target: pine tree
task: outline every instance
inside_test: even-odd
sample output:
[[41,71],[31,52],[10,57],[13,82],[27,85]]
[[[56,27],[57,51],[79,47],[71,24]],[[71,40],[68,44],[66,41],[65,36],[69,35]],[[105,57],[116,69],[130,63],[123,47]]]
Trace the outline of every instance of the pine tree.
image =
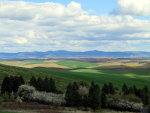
[[21,84],[21,85],[25,84],[24,78],[21,76],[19,77]]
[[39,78],[38,76],[37,82],[36,89],[40,91],[43,91],[43,81],[40,76]]
[[143,91],[142,94],[142,99],[144,104],[147,105],[148,105],[149,101],[149,97],[148,94],[149,96],[148,91],[149,93],[148,88],[149,87],[145,86],[142,91]]
[[80,106],[81,105],[81,101],[82,101],[81,97],[79,93],[79,87],[77,83],[75,81],[72,86],[72,90],[73,102],[74,106]]
[[7,76],[5,77],[4,77],[1,87],[1,93],[3,94],[7,92],[8,92],[8,85],[7,84],[9,80],[8,81],[9,77]]
[[49,85],[50,89],[49,87],[50,91],[48,92],[56,92],[56,90],[57,92],[55,83],[54,79],[50,78],[49,81]]
[[81,100],[82,102],[81,97],[79,94],[79,87],[75,81],[73,84],[69,84],[67,87],[66,95],[65,96],[66,104],[69,106],[80,106],[81,104]]
[[47,92],[50,92],[49,80],[46,76],[43,83],[43,90]]
[[14,76],[12,80],[13,85],[12,88],[14,93],[16,93],[18,89],[21,84],[20,78],[18,76]]
[[111,94],[115,94],[115,90],[113,84],[111,82],[108,84],[109,90],[110,95]]
[[32,86],[36,88],[37,88],[37,81],[35,77],[36,76],[32,76],[32,77],[29,82],[30,86]]
[[103,108],[107,108],[107,98],[105,93],[103,91],[101,98],[102,109]]
[[101,107],[101,93],[100,89],[98,85],[96,85],[92,82],[89,92],[88,99],[89,103],[89,107],[94,108],[92,109],[97,109]]
[[109,86],[105,83],[103,87],[102,86],[102,90],[105,94],[109,94]]
[[73,106],[73,102],[72,89],[72,84],[68,84],[67,89],[65,96],[65,98],[67,106]]
[[122,91],[124,95],[127,95],[128,93],[128,87],[125,83],[122,87]]

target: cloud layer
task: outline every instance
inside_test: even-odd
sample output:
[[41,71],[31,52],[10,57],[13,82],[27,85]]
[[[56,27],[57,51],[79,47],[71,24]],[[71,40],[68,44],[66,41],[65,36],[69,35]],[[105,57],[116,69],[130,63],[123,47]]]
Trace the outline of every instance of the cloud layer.
[[[51,2],[45,3],[18,2],[7,1],[3,2],[1,0],[0,13],[0,51],[3,52],[31,51],[36,51],[59,50],[63,50],[80,51],[93,50],[116,51],[130,51],[128,50],[138,51],[139,50],[150,51],[146,49],[150,44],[150,20],[142,20],[136,19],[131,16],[114,16],[104,15],[96,16],[89,14],[89,12],[83,10],[80,4],[75,2],[71,2],[66,6],[56,3]],[[138,46],[144,44],[144,46]],[[121,0],[119,1],[125,1]]]
[[150,14],[150,0],[118,0],[118,4],[122,7],[118,9],[114,9],[112,12],[112,14],[120,14],[125,15],[123,14],[127,15],[131,15],[142,16],[149,16]]

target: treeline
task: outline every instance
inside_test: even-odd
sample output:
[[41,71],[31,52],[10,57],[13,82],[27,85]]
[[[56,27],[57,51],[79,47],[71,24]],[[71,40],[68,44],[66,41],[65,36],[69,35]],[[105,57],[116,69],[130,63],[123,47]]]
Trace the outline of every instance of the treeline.
[[45,77],[43,80],[41,77],[39,77],[36,79],[33,75],[29,82],[30,86],[32,86],[36,88],[36,90],[40,91],[51,92],[56,93],[61,91],[58,91],[56,87],[55,80],[52,78]]
[[[146,86],[143,88],[138,88],[135,86],[130,87],[125,84],[124,83],[121,90],[117,90],[111,82],[110,83],[106,83],[101,87],[93,82],[90,85],[84,82],[75,82],[68,84],[66,88],[66,92],[64,94],[65,96],[61,98],[65,99],[58,99],[59,95],[54,96],[54,95],[59,93],[63,93],[57,90],[56,84],[54,79],[46,77],[42,79],[41,77],[36,78],[33,75],[27,84],[34,87],[38,91],[31,95],[35,97],[31,97],[34,101],[39,100],[36,102],[49,103],[49,101],[57,100],[56,101],[56,102],[63,100],[63,105],[65,100],[65,104],[66,106],[75,107],[80,107],[96,109],[105,108],[117,109],[119,110],[138,111],[142,108],[143,104],[146,105],[150,104],[150,93],[148,87]],[[12,93],[16,94],[20,85],[25,84],[24,80],[22,76],[18,77],[19,76],[6,76],[3,81],[1,87],[1,91],[2,95],[6,93],[10,94],[10,93],[14,92]],[[43,99],[41,95],[48,95],[48,97]],[[55,98],[54,97],[56,98],[51,100],[51,98]],[[39,93],[41,92],[46,92],[44,93]],[[25,92],[25,98],[26,96],[27,92],[26,94]],[[54,94],[49,94],[49,93],[53,93]],[[50,100],[46,99],[49,98]]]
[[145,86],[145,87],[141,89],[139,87],[139,89],[135,87],[137,86],[129,87],[128,87],[125,83],[122,87],[122,91],[123,95],[127,95],[131,94],[136,96],[140,98],[141,98],[141,99],[143,103],[143,104],[148,105],[150,100],[149,99],[149,90],[147,86]]
[[25,84],[25,82],[22,76],[18,77],[19,76],[6,76],[3,81],[1,87],[1,93],[4,94],[4,93],[11,94],[12,92],[15,93],[18,91],[19,86]]

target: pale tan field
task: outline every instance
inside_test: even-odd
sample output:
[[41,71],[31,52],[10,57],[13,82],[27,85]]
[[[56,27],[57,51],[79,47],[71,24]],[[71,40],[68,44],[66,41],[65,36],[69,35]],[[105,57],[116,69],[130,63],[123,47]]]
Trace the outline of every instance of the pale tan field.
[[0,64],[2,64],[14,66],[21,67],[30,68],[41,67],[54,68],[60,68],[67,69],[69,68],[65,66],[59,65],[53,62],[58,62],[56,61],[49,61],[41,63],[36,63],[38,64],[34,63],[36,64],[30,62],[26,62],[14,61],[7,61],[9,62],[6,61],[4,62],[0,62]]

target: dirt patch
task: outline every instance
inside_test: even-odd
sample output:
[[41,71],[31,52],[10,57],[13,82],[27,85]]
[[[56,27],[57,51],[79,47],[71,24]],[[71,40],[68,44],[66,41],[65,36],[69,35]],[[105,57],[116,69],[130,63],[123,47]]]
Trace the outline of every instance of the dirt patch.
[[34,102],[30,103],[28,103],[24,102],[20,104],[14,102],[10,102],[6,104],[5,104],[3,108],[4,109],[9,110],[22,111],[20,110],[24,111],[28,110],[27,111],[31,110],[36,112],[39,113],[61,113],[59,109],[53,106],[40,104]]

